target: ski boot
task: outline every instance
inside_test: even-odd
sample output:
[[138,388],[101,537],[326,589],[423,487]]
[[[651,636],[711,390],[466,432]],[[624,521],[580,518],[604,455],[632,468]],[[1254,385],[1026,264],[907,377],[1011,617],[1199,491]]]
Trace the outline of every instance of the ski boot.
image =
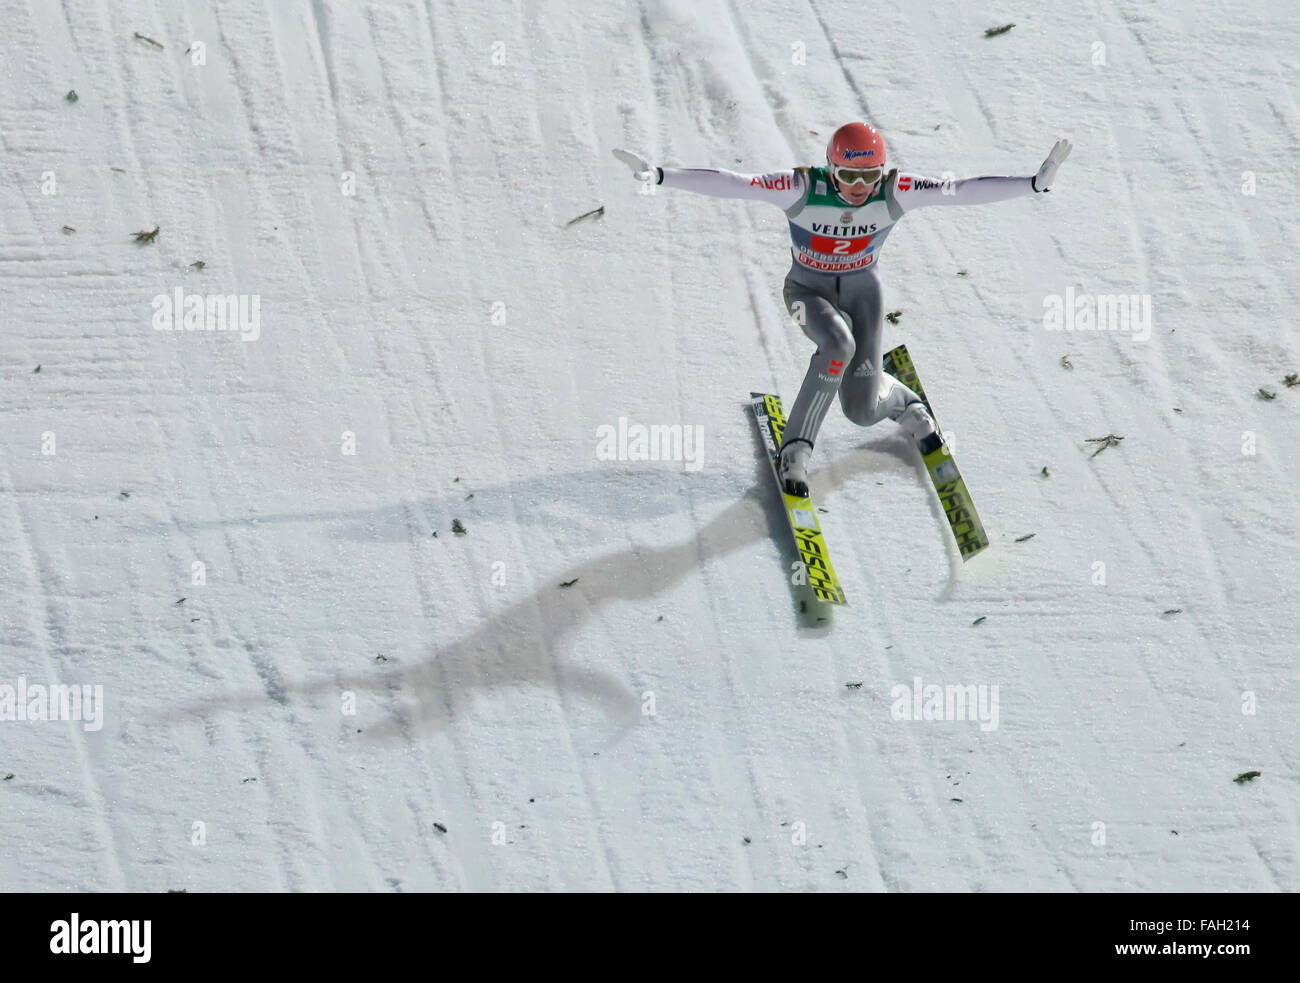
[[897,380],[887,376],[888,381],[892,384],[890,390],[882,399],[888,417],[898,423],[900,427],[918,445],[937,433],[937,426],[921,398],[912,390]]
[[785,493],[805,499],[809,493],[807,481],[808,473],[808,463],[814,446],[807,439],[796,438],[782,445],[778,461],[778,473]]

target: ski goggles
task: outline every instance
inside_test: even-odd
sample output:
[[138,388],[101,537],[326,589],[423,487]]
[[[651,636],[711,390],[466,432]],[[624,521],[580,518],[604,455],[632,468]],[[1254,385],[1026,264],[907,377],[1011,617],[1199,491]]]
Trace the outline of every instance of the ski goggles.
[[833,174],[840,185],[849,185],[860,183],[872,185],[879,181],[883,174],[883,168],[879,167],[865,168],[852,168],[836,165],[833,170]]

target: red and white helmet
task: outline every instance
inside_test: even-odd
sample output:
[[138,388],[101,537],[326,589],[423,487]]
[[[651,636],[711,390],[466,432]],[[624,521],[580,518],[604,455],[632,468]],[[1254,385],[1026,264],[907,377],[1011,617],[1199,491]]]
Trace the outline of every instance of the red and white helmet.
[[835,185],[849,187],[860,184],[874,188],[884,176],[886,153],[883,138],[875,128],[863,122],[854,122],[843,125],[833,133],[827,147],[827,162]]
[[828,164],[833,168],[839,166],[853,168],[885,167],[886,153],[883,138],[875,128],[863,122],[852,122],[839,127],[831,136],[826,152]]

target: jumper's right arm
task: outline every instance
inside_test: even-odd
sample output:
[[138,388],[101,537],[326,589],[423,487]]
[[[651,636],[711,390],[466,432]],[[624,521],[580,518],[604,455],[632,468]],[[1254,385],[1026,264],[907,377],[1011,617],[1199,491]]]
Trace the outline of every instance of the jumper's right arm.
[[785,210],[802,196],[802,177],[798,171],[791,170],[752,175],[717,169],[658,167],[658,184],[715,197],[757,200],[772,203]]
[[639,155],[623,150],[614,150],[615,156],[629,166],[638,180],[649,182],[713,197],[765,201],[786,210],[803,196],[804,175],[798,170],[787,170],[752,175],[711,168],[682,168],[655,166]]

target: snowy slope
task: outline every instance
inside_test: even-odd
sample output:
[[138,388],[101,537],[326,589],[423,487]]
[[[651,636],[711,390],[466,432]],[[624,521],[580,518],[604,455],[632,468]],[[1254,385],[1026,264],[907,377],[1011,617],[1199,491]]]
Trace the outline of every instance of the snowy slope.
[[[847,0],[468,3],[464,0],[0,1],[0,681],[103,686],[104,723],[0,721],[0,885],[12,890],[1296,890],[1300,885],[1300,697],[1295,676],[1300,393],[1279,380],[1300,367],[1296,158],[1300,150],[1300,9],[1275,2],[933,3],[879,13]],[[643,197],[609,148],[633,146],[666,163],[760,170],[816,161],[833,126],[860,117],[882,128],[896,164],[925,174],[1032,173],[1058,135],[1076,142],[1051,195],[975,209],[932,209],[905,218],[883,256],[890,343],[908,342],[995,545],[963,566],[913,452],[888,423],[865,433],[833,411],[818,443],[813,484],[849,606],[822,624],[801,615],[786,577],[791,555],[743,401],[753,388],[793,395],[812,350],[779,301],[788,254],[777,210],[665,191]],[[175,291],[260,297],[260,335],[154,330],[152,298]],[[1151,334],[1046,331],[1044,297],[1067,291],[1150,296]],[[619,422],[703,426],[703,465],[598,459],[596,430]],[[999,687],[999,725],[892,719],[892,687],[928,683]],[[1107,432],[1123,443],[1089,457]]]

